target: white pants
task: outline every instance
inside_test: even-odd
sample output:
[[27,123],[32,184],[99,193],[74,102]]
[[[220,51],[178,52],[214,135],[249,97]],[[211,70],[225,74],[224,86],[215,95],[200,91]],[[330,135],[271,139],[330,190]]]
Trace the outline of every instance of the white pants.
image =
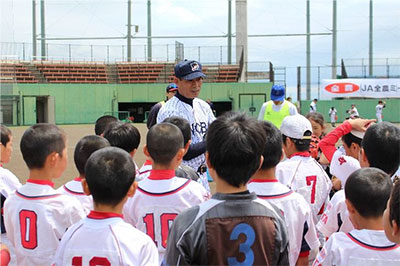
[[382,114],[378,114],[377,112],[376,116],[377,120],[377,123],[381,123],[382,121]]

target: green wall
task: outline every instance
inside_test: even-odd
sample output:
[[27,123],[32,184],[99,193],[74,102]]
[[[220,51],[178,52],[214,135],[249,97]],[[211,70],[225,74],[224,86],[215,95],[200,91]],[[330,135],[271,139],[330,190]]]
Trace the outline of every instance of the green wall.
[[[30,96],[53,96],[55,103],[55,120],[57,124],[71,124],[94,123],[97,118],[107,112],[118,111],[118,103],[136,103],[157,102],[164,99],[166,84],[13,84],[12,95],[20,95],[21,100]],[[209,98],[214,102],[232,102],[232,106],[233,110],[243,110],[247,112],[254,105],[251,115],[256,116],[261,105],[260,100],[254,101],[245,100],[242,94],[254,94],[258,97],[260,93],[264,96],[261,98],[268,97],[272,83],[204,83],[199,97],[205,100]],[[33,108],[30,106],[26,106],[25,110],[21,110],[22,114],[27,112],[26,108]],[[15,111],[14,115],[16,118],[17,114]],[[240,100],[241,106],[238,105]],[[23,102],[22,109],[24,109]]]
[[[361,117],[375,119],[375,108],[378,103],[378,99],[342,99],[338,100],[321,100],[317,102],[317,111],[323,114],[326,122],[331,122],[328,114],[329,110],[332,106],[336,108],[338,112],[338,122],[343,122],[348,115],[345,111],[351,109],[351,104],[355,104]],[[389,121],[395,123],[400,123],[400,99],[386,99],[386,106],[383,110],[384,121]],[[312,101],[301,101],[301,113],[304,115],[309,112],[309,106]]]

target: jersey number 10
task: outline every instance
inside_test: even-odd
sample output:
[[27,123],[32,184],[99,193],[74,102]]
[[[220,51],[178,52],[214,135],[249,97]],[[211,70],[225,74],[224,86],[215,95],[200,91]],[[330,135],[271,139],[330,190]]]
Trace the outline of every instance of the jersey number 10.
[[[167,240],[169,232],[169,226],[170,222],[172,222],[178,214],[174,213],[165,213],[161,215],[160,216],[161,238],[161,244],[163,248],[167,248]],[[143,218],[143,222],[145,223],[146,229],[146,234],[150,236],[156,245],[157,246],[159,245],[155,239],[154,218],[154,214],[152,213],[147,213]]]

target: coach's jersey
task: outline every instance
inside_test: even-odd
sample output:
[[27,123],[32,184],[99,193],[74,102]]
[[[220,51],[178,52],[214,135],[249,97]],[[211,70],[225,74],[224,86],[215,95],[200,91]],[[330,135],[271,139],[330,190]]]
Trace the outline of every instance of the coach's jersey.
[[310,205],[313,214],[314,224],[318,222],[317,218],[318,214],[322,214],[325,202],[327,202],[329,193],[332,185],[330,180],[326,173],[315,159],[311,158],[308,152],[301,153],[296,153],[291,156],[291,158],[285,160],[277,165],[276,172],[277,179],[283,184],[302,195]]
[[64,235],[57,250],[54,260],[55,266],[72,265],[117,265],[121,266],[130,265],[158,265],[158,252],[152,240],[146,235],[123,221],[121,214],[110,213],[91,211],[89,215],[84,219],[73,225]]
[[175,177],[175,170],[152,170],[150,176],[138,183],[138,188],[133,198],[129,199],[124,208],[125,221],[131,224],[143,232],[147,233],[154,241],[158,248],[161,262],[165,252],[169,230],[172,223],[176,216],[184,210],[201,203],[210,197],[209,193],[199,184],[191,180]]
[[[191,124],[192,142],[194,144],[203,141],[206,133],[210,124],[216,119],[208,103],[198,98],[194,98],[192,102],[186,102],[182,101],[176,96],[174,96],[161,108],[158,114],[157,119],[157,123],[161,123],[167,118],[172,116],[176,116],[181,117],[187,120]],[[199,166],[205,163],[205,158],[204,154],[203,154],[188,161],[183,161],[183,163],[190,166],[196,171],[199,167]],[[191,99],[184,99],[189,101]],[[183,97],[179,95],[181,98]]]
[[93,209],[93,200],[91,195],[86,195],[83,190],[81,182],[81,178],[78,177],[68,182],[62,186],[57,190],[59,193],[71,196],[76,198],[81,204],[86,215],[87,214]]
[[49,181],[39,180],[28,180],[26,184],[17,189],[17,191],[7,199],[4,209],[4,215],[7,232],[8,237],[15,249],[18,265],[50,265],[52,259],[59,244],[61,238],[67,229],[69,227],[84,217],[84,213],[80,203],[74,198],[57,193],[53,188],[53,183]]
[[365,266],[369,265],[390,266],[396,266],[400,265],[400,246],[389,241],[386,237],[384,231],[361,229],[363,230],[353,230],[348,233],[341,232],[333,234],[318,255],[313,265],[316,266],[322,265],[353,266]]
[[323,233],[325,237],[330,237],[333,233],[338,232],[342,232],[346,233],[354,229],[354,227],[351,222],[349,216],[345,202],[345,195],[344,190],[340,190],[334,194],[326,208],[320,220],[317,225],[317,229],[322,233]]
[[346,155],[345,149],[341,146],[333,155],[330,166],[330,173],[340,179],[342,187],[344,187],[345,183],[346,182],[348,177],[355,171],[361,168],[360,164],[358,160],[350,156]]
[[182,212],[175,220],[170,231],[169,239],[165,259],[166,265],[276,265],[288,265],[288,242],[286,226],[278,208],[273,206],[265,200],[258,199],[255,193],[245,193],[227,194],[217,193],[209,200],[199,205]]
[[317,235],[312,217],[310,206],[301,195],[291,190],[277,180],[253,179],[248,185],[249,192],[255,192],[259,198],[266,200],[275,204],[282,212],[288,229],[289,247],[289,259],[290,265],[296,265],[296,263],[300,253],[307,254],[311,250],[318,248],[320,244]]

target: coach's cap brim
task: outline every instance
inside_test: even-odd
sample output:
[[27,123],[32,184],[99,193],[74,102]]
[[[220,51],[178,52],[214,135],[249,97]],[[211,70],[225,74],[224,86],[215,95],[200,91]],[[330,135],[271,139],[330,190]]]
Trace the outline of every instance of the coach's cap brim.
[[183,77],[183,79],[191,81],[189,80],[193,80],[197,78],[201,77],[205,78],[207,76],[202,72],[194,72],[192,73],[187,75]]

